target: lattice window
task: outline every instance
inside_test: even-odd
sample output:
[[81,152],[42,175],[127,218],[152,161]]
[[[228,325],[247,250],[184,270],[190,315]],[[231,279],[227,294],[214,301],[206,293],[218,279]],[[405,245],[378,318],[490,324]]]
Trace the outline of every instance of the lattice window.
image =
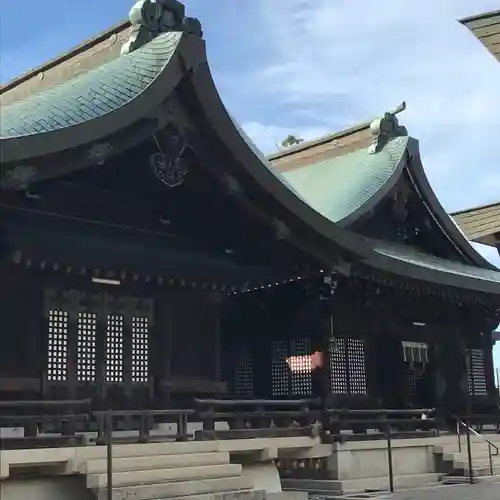
[[365,395],[367,391],[364,343],[363,339],[351,338],[347,338],[347,347],[348,369],[350,392],[351,395]]
[[58,309],[50,309],[48,312],[48,356],[47,377],[48,381],[67,381],[68,377],[68,329],[69,317],[68,312]]
[[470,349],[468,352],[468,384],[469,394],[476,396],[487,395],[487,382],[486,380],[484,352],[482,349]]
[[271,345],[272,354],[271,363],[272,391],[273,396],[278,397],[283,397],[288,395],[289,389],[289,370],[286,361],[288,354],[288,347],[286,341],[278,340],[280,341],[273,341]]
[[330,367],[330,389],[332,394],[349,394],[348,374],[347,365],[346,339],[341,337],[330,338],[330,357],[329,361]]
[[124,381],[124,357],[123,352],[124,340],[123,336],[124,332],[124,318],[120,315],[107,315],[107,321],[106,344],[106,360],[105,381],[108,383],[120,383]]
[[420,382],[423,378],[425,373],[423,366],[415,366],[417,367],[407,368],[406,372],[407,382],[407,393],[410,399],[413,399],[419,396],[419,388]]
[[93,312],[81,312],[78,314],[77,357],[77,381],[82,382],[94,382],[96,379],[96,339],[97,317],[97,313]]
[[290,370],[291,382],[291,391],[293,396],[308,396],[312,394],[312,374],[311,343],[310,339],[293,339],[290,341],[291,353],[294,357],[297,365],[294,370]]
[[149,334],[149,322],[147,317],[132,317],[132,383],[147,383],[149,379],[149,348],[148,344]]
[[252,358],[247,348],[242,348],[239,353],[238,364],[236,368],[235,377],[234,389],[236,397],[251,397],[253,394],[253,367]]

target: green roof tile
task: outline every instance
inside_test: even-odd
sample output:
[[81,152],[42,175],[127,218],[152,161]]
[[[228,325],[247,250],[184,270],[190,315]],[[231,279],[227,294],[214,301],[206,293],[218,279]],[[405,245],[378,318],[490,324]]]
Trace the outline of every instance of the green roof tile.
[[374,250],[379,254],[409,264],[430,270],[448,274],[456,275],[494,283],[500,283],[500,272],[498,271],[482,268],[444,259],[423,253],[412,247],[393,244],[383,241],[374,241]]
[[368,148],[364,148],[340,157],[336,157],[283,173],[286,180],[299,195],[313,208],[334,223],[344,223],[356,213],[360,215],[371,208],[373,203],[377,203],[381,194],[385,192],[384,188],[392,185],[390,181],[398,171],[404,157],[409,138],[405,136],[394,138],[379,152],[375,154],[368,154]]
[[178,32],[171,32],[158,37],[143,47],[129,54],[123,55],[93,70],[78,76],[53,88],[31,96],[3,108],[0,118],[0,137],[9,138],[44,133],[72,126],[97,118],[114,111],[141,94],[155,79],[170,60],[183,34]]

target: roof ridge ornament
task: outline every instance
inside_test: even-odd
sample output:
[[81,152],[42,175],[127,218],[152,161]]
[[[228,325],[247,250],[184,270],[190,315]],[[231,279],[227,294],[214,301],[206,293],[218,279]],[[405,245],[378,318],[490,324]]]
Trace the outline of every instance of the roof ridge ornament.
[[201,23],[197,18],[185,17],[185,5],[177,0],[138,0],[131,9],[129,13],[129,19],[132,26],[132,29],[128,39],[122,47],[121,52],[123,55],[129,53],[143,46],[161,34],[169,32],[186,32],[202,39],[203,33]]
[[381,117],[374,120],[370,123],[370,129],[372,133],[372,142],[368,149],[369,154],[374,154],[380,152],[387,143],[393,138],[408,135],[407,129],[405,127],[400,125],[396,115],[400,113],[406,109],[406,102],[403,101],[394,109],[386,113]]

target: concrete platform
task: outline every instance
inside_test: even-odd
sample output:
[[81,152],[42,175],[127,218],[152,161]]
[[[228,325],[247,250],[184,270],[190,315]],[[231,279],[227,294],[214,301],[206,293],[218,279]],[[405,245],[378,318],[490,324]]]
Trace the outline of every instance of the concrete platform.
[[[128,472],[140,470],[169,469],[179,467],[190,467],[208,465],[221,465],[230,463],[230,456],[228,452],[214,452],[212,453],[189,453],[177,455],[158,455],[137,457],[117,458],[113,458],[113,470],[116,472]],[[77,465],[77,470],[84,474],[105,474],[107,471],[107,459],[98,459],[96,460],[90,460]]]
[[[180,481],[188,481],[223,478],[240,478],[242,474],[242,467],[238,464],[223,464],[221,465],[211,465],[182,467],[165,469],[154,469],[136,470],[132,472],[112,472],[113,486],[117,488],[139,484],[172,483]],[[89,474],[86,482],[88,489],[106,488],[108,483],[107,474]]]
[[[295,491],[305,491],[309,492],[310,496],[334,496],[351,495],[378,491],[385,492],[389,491],[389,481],[388,476],[384,477],[371,477],[347,480],[313,480],[287,479],[282,481],[283,489]],[[437,473],[426,473],[422,474],[411,474],[394,476],[395,489],[406,489],[439,484],[441,479],[442,475]]]
[[[324,456],[328,456],[329,448],[321,447],[319,438],[301,437],[287,437],[285,438],[261,438],[218,441],[160,442],[144,444],[122,444],[113,446],[113,457],[115,461],[121,458],[137,458],[142,457],[150,459],[157,456],[212,453],[227,453],[237,461],[238,456],[245,458],[249,457],[259,461],[268,461],[278,458],[279,454],[285,452],[289,455],[294,452],[300,453],[317,448]],[[26,469],[34,467],[45,466],[53,469],[57,468],[60,474],[68,474],[81,473],[85,463],[92,460],[106,460],[107,447],[95,446],[14,450],[0,450],[0,480],[9,477],[11,468]]]
[[[251,483],[239,478],[223,478],[200,480],[181,481],[169,483],[149,484],[132,486],[117,488],[113,488],[113,492],[116,498],[139,500],[161,500],[170,499],[178,497],[188,497],[196,495],[213,495],[208,498],[216,498],[218,494],[222,493],[226,496],[244,494],[253,500],[255,494],[262,495],[262,492],[257,493],[252,487]],[[104,487],[95,491],[98,500],[107,500],[106,496],[107,492]]]

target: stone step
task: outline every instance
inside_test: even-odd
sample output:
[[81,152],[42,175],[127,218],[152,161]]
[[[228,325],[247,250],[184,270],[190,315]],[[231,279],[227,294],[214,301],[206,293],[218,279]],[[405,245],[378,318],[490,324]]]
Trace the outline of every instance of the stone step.
[[[472,464],[473,468],[478,467],[489,467],[490,463],[489,458],[479,458],[473,457]],[[468,458],[462,458],[460,459],[455,459],[453,462],[454,466],[461,469],[468,468]],[[500,457],[492,457],[491,462],[493,466],[500,466]]]
[[[176,455],[193,453],[207,453],[219,451],[217,441],[211,441],[203,442],[201,441],[192,441],[188,442],[158,442],[143,444],[130,444],[114,445],[112,449],[113,458],[139,457],[157,455]],[[107,454],[106,446],[90,446],[76,449],[76,460],[81,461],[95,459],[105,459]]]
[[[230,463],[230,457],[228,452],[213,452],[211,453],[189,453],[177,455],[158,455],[135,457],[113,458],[113,473],[122,472],[167,469],[178,467],[188,467],[210,465],[221,465]],[[107,472],[107,459],[88,460],[78,465],[77,471],[86,474],[101,474]]]
[[[222,465],[214,465],[163,469],[145,470],[129,472],[121,472],[113,473],[113,486],[119,487],[132,485],[193,480],[219,478],[241,477],[242,471],[242,466],[238,464],[226,464]],[[88,474],[86,483],[89,489],[103,488],[107,487],[107,474]]]
[[239,491],[219,492],[197,495],[193,495],[171,498],[167,500],[308,500],[308,496],[295,498],[294,496],[281,499],[278,497],[274,497],[263,491],[243,490],[237,490]]
[[[467,452],[463,452],[459,453],[448,453],[442,454],[442,459],[446,461],[468,461],[468,456]],[[473,450],[471,454],[473,459],[476,460],[489,459],[489,454],[488,449],[484,449],[480,450]],[[494,450],[492,450],[492,458],[499,458],[494,454]]]
[[[455,484],[468,484],[470,481],[469,477],[462,475],[458,475],[453,474],[443,477],[442,484],[448,485]],[[500,483],[500,475],[496,475],[490,476],[491,475],[477,477],[476,475],[474,478],[474,483],[482,483],[486,482],[487,483],[491,482],[496,483]]]
[[[496,475],[500,475],[500,465],[494,465],[490,468],[489,464],[485,465],[480,465],[473,462],[472,467],[473,475],[476,477],[483,476]],[[468,464],[455,464],[454,468],[454,472],[461,475],[468,476],[469,472],[469,468]],[[491,469],[493,470],[493,474],[491,474]]]
[[[375,477],[369,478],[343,480],[316,480],[294,479],[286,479],[282,480],[282,485],[285,490],[307,491],[313,494],[322,495],[328,492],[332,495],[361,493],[371,491],[385,491],[389,490],[389,477]],[[438,484],[441,480],[443,474],[433,473],[426,473],[422,474],[413,474],[394,476],[395,489],[401,489],[416,488]]]
[[266,500],[308,500],[309,497],[308,492],[288,490],[289,491],[271,493],[267,493]]
[[[161,500],[191,497],[198,495],[213,495],[206,498],[208,499],[220,500],[217,494],[231,495],[226,500],[238,499],[238,494],[243,494],[248,495],[254,491],[252,481],[244,479],[240,477],[231,477],[229,478],[224,478],[180,481],[167,483],[160,483],[146,484],[123,487],[113,487],[113,498],[120,499],[147,500]],[[94,490],[98,500],[107,500],[107,491],[105,487]]]
[[[467,444],[465,440],[462,440],[461,451],[459,449],[458,443],[448,444],[445,445],[441,444],[436,444],[433,448],[434,453],[462,453],[466,452],[467,448]],[[476,442],[471,442],[471,449],[473,452],[488,449],[488,443],[485,441],[480,441]],[[493,445],[494,445],[500,448],[500,442],[496,441],[491,441]]]

